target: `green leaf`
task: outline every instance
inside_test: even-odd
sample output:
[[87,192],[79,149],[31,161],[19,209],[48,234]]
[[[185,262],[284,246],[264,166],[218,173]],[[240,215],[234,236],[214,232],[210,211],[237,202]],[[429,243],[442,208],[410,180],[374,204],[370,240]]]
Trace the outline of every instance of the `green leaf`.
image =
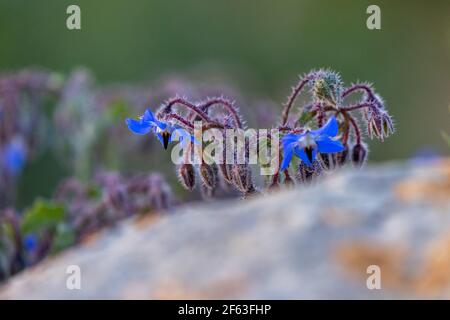
[[51,250],[53,254],[61,251],[71,246],[75,243],[76,237],[75,230],[65,223],[61,223],[57,225],[55,234],[52,243],[52,248]]
[[65,216],[65,209],[63,205],[49,201],[39,199],[34,202],[32,207],[25,211],[22,221],[21,226],[22,231],[24,234],[31,233],[37,233],[43,230],[47,230],[55,227],[64,220]]

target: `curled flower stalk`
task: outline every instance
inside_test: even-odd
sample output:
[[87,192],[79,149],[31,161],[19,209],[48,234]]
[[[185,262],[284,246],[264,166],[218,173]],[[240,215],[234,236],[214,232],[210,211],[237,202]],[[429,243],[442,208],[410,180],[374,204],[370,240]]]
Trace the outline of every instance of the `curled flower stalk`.
[[[211,165],[204,163],[194,164],[189,161],[188,153],[192,152],[192,144],[199,145],[203,148],[207,146],[208,142],[200,142],[195,139],[194,135],[195,121],[201,121],[202,132],[212,129],[220,130],[224,137],[226,129],[244,129],[243,121],[235,104],[231,101],[223,97],[214,97],[198,102],[192,102],[184,98],[176,97],[165,102],[154,115],[149,109],[138,119],[126,119],[126,123],[130,131],[136,134],[144,135],[152,132],[156,135],[166,150],[169,143],[176,140],[173,135],[178,134],[185,152],[184,163],[177,167],[179,180],[186,189],[191,190],[195,187],[196,175],[201,182],[200,187],[201,193],[205,198],[214,194],[216,189],[228,185],[232,185],[244,196],[255,191],[247,157],[244,164],[227,164],[223,163]],[[225,114],[214,112],[219,106]],[[225,158],[226,145],[224,141],[223,149]]]
[[[386,108],[384,101],[368,83],[356,83],[346,88],[338,72],[320,69],[312,71],[301,77],[298,83],[294,86],[282,111],[280,122],[269,136],[278,138],[277,143],[270,146],[276,150],[273,154],[282,158],[268,180],[268,188],[272,189],[282,184],[289,185],[308,182],[323,174],[350,162],[358,167],[366,162],[368,151],[364,138],[364,133],[371,138],[375,137],[382,141],[395,131],[393,121]],[[225,134],[230,129],[245,130],[244,122],[233,102],[222,97],[214,97],[198,102],[193,102],[177,96],[165,102],[154,115],[149,109],[138,120],[126,119],[128,127],[133,133],[140,134],[154,133],[166,149],[171,141],[175,141],[174,135],[179,134],[184,149],[191,153],[193,143],[204,149],[211,146],[212,141],[198,141],[194,138],[197,121],[201,121],[202,132],[213,129]],[[242,149],[244,153],[242,162],[204,163],[193,164],[186,155],[182,164],[177,166],[179,180],[186,189],[193,190],[197,179],[203,195],[211,195],[222,185],[232,186],[244,196],[260,190],[255,185],[252,174],[250,156],[252,149],[261,150],[259,145],[246,140]],[[311,100],[296,110],[295,105],[300,95],[305,92],[309,94]],[[349,97],[362,93],[358,102],[348,103]],[[228,146],[224,140],[221,151],[225,157]],[[235,159],[238,155],[236,151],[231,151]]]
[[[367,147],[363,140],[361,122],[365,125],[367,134],[371,138],[376,137],[382,141],[394,132],[393,120],[386,110],[383,99],[376,93],[371,85],[364,83],[356,83],[346,89],[339,74],[330,70],[317,70],[309,73],[300,79],[299,83],[295,86],[284,108],[279,128],[283,135],[282,152],[283,158],[280,168],[273,178],[278,180],[280,172],[286,172],[295,155],[299,159],[300,163],[296,170],[297,181],[301,183],[319,175],[326,170],[341,166],[350,161],[356,166],[360,166],[366,161],[368,152]],[[300,108],[295,121],[289,118],[295,102],[303,90],[308,88],[312,100]],[[348,96],[363,92],[362,98],[355,104],[345,104]]]

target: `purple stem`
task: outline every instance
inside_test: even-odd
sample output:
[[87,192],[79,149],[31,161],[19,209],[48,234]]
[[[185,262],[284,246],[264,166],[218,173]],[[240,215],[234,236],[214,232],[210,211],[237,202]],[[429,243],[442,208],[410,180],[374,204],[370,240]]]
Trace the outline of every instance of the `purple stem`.
[[354,130],[355,131],[356,141],[359,145],[361,142],[361,135],[360,130],[357,124],[355,119],[352,116],[345,112],[343,112],[344,116],[348,119]]
[[341,109],[339,110],[346,111],[351,111],[367,107],[371,108],[372,107],[378,107],[372,102],[364,102],[364,103],[353,105],[346,107],[339,108]]
[[174,98],[170,100],[169,101],[164,108],[162,108],[160,112],[158,112],[158,116],[162,116],[161,113],[170,113],[173,105],[178,104],[182,105],[198,114],[203,120],[207,122],[211,122],[211,120],[207,115],[196,106],[192,103],[182,98]]
[[200,108],[206,111],[208,108],[214,105],[219,104],[223,105],[229,112],[233,117],[234,120],[236,124],[239,128],[242,128],[242,125],[241,120],[237,112],[237,111],[231,102],[225,99],[221,98],[214,98],[210,100],[201,105]]
[[189,129],[194,129],[194,127],[191,123],[180,116],[176,114],[172,113],[169,114],[165,116],[167,117],[165,118],[169,119],[173,119],[179,122],[185,126],[186,127],[191,128]]
[[293,88],[291,95],[288,97],[288,101],[287,101],[283,110],[281,124],[284,125],[286,124],[288,119],[289,113],[296,99],[305,85],[311,78],[311,76],[308,76],[304,78]]
[[369,100],[374,100],[374,93],[371,87],[367,85],[363,84],[356,84],[345,90],[342,94],[342,98],[344,98],[350,94],[355,91],[361,90],[365,91],[368,95]]

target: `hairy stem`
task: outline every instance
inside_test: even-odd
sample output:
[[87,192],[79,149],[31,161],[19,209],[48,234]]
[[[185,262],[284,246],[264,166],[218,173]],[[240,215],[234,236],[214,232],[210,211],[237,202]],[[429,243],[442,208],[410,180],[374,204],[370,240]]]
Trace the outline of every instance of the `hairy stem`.
[[311,79],[311,76],[306,76],[294,87],[291,94],[288,98],[288,101],[287,101],[283,110],[281,122],[282,125],[286,125],[288,119],[289,113],[296,99],[304,87],[307,82]]
[[194,129],[194,125],[190,123],[190,122],[178,115],[173,113],[170,113],[165,116],[167,120],[168,119],[173,119],[179,122],[186,127],[190,129]]
[[215,105],[219,104],[225,107],[227,110],[232,116],[236,125],[238,128],[242,128],[242,123],[238,113],[236,109],[231,102],[225,99],[221,98],[214,98],[210,100],[209,100],[200,106],[201,109],[206,111],[209,108]]
[[318,128],[322,127],[324,120],[325,116],[325,112],[323,110],[319,109],[317,118],[317,122]]
[[340,110],[347,111],[345,112],[349,111],[358,110],[358,109],[367,108],[378,107],[372,102],[364,102],[364,103],[353,105],[352,105],[345,107],[340,108]]
[[172,112],[172,106],[176,105],[177,104],[181,105],[191,110],[195,113],[200,116],[201,119],[207,122],[211,122],[211,120],[206,113],[201,110],[194,104],[182,98],[177,98],[170,99],[167,103],[158,113],[158,116],[163,116],[164,112],[165,113],[167,114]]
[[270,185],[269,184],[269,188],[274,187],[278,185],[279,173],[279,171],[275,173],[272,177],[272,181]]
[[218,122],[213,122],[206,124],[202,126],[202,130],[205,131],[212,128],[225,129],[227,129],[224,125]]
[[343,131],[342,144],[346,144],[348,141],[350,130],[349,122],[348,120],[344,122],[344,127]]
[[368,95],[368,100],[374,100],[374,93],[372,89],[369,85],[363,84],[356,84],[346,89],[342,94],[342,98],[344,98],[353,92],[358,91],[365,91]]
[[359,145],[361,142],[361,133],[357,123],[356,124],[356,120],[348,113],[344,111],[342,113],[346,119],[348,119],[349,122],[352,126],[354,130],[356,139],[356,141]]

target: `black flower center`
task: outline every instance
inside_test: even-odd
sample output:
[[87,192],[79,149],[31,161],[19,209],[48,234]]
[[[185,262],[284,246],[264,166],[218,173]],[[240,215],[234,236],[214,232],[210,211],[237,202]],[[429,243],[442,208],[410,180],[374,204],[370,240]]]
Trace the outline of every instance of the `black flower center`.
[[310,162],[311,164],[313,161],[313,148],[311,147],[305,147],[304,150],[306,154],[308,159]]
[[161,134],[162,136],[164,149],[168,149],[167,148],[169,141],[170,136],[169,132],[165,131],[164,130]]

